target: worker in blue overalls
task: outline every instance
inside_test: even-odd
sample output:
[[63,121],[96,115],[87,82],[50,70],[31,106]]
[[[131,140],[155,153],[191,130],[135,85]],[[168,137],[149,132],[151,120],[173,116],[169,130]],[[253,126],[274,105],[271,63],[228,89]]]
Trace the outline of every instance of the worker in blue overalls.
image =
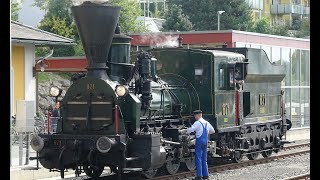
[[215,133],[215,131],[211,124],[209,122],[202,118],[202,112],[201,110],[197,110],[193,112],[195,120],[196,120],[192,126],[193,127],[191,127],[187,129],[187,133],[191,134],[190,133],[194,132],[196,133],[195,154],[195,161],[197,176],[194,180],[197,180],[208,179],[208,175],[207,154],[207,150],[209,135]]

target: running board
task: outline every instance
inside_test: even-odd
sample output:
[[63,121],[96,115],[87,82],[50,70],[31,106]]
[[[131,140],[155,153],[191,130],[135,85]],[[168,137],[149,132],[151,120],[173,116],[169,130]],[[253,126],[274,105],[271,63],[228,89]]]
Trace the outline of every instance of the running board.
[[250,150],[248,149],[235,149],[235,151],[248,152]]
[[295,141],[282,140],[281,139],[280,144],[284,145],[282,144],[295,143]]
[[144,169],[140,168],[123,168],[123,171],[132,172],[136,172],[141,171]]

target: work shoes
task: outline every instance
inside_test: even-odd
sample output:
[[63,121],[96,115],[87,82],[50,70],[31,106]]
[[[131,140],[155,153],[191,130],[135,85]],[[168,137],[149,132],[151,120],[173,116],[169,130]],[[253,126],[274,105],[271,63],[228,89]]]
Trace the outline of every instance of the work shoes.
[[202,180],[202,177],[196,177],[191,180]]

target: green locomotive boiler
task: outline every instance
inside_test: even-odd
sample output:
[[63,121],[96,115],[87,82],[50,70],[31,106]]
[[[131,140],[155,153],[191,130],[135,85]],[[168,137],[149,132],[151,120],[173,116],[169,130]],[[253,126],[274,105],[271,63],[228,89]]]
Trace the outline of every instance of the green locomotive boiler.
[[106,166],[120,178],[125,171],[141,171],[146,178],[152,178],[159,172],[174,174],[181,168],[188,170],[195,170],[194,155],[195,136],[186,134],[186,128],[191,126],[194,120],[191,112],[200,108],[204,113],[204,117],[212,124],[216,131],[210,138],[208,145],[208,158],[228,158],[238,163],[245,154],[250,159],[256,159],[259,153],[268,158],[273,152],[278,152],[284,144],[283,137],[290,128],[290,121],[285,116],[281,82],[285,76],[284,67],[270,62],[263,50],[247,48],[226,48],[209,50],[177,48],[157,48],[130,54],[130,44],[131,38],[121,33],[117,25],[120,11],[119,7],[110,6],[106,3],[86,2],[71,8],[86,55],[88,62],[87,73],[72,84],[63,98],[56,132],[52,134],[42,134],[34,135],[31,141],[31,146],[40,155],[30,159],[38,159],[44,168],[60,171],[62,179],[66,169],[75,169],[77,177],[83,170],[89,177],[99,177]]

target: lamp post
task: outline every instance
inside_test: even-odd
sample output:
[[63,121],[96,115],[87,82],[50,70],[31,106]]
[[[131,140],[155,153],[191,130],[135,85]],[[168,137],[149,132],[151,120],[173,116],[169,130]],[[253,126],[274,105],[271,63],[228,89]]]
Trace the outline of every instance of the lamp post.
[[226,11],[217,11],[218,17],[218,32],[220,29],[220,15]]

